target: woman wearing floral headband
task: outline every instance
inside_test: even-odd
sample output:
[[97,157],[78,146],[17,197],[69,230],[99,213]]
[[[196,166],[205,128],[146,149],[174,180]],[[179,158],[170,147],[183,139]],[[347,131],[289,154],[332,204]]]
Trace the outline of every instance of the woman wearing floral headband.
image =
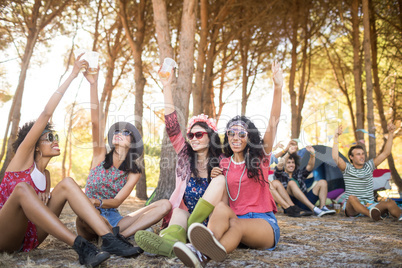
[[[200,253],[215,261],[223,261],[229,253],[236,249],[240,242],[251,248],[274,250],[279,240],[280,233],[275,215],[277,209],[269,188],[268,176],[270,161],[270,155],[273,143],[275,139],[277,125],[280,117],[282,88],[283,82],[282,71],[279,65],[275,62],[272,67],[274,86],[274,95],[268,127],[262,140],[257,127],[245,116],[236,116],[228,122],[224,140],[224,151],[228,158],[222,159],[220,166],[223,170],[223,174],[226,178],[227,193],[229,197],[229,203],[221,202],[216,206],[207,227],[194,222],[189,228],[188,235],[191,243]],[[195,256],[178,243],[174,247],[177,256],[186,264],[189,259]]]
[[[126,251],[132,250],[133,246],[125,244],[119,237],[111,233],[110,229],[77,184],[72,178],[65,178],[55,186],[50,193],[50,173],[46,168],[50,160],[60,154],[58,135],[54,133],[51,126],[48,122],[53,113],[70,84],[78,75],[81,68],[89,64],[83,60],[79,60],[82,55],[77,58],[72,72],[65,82],[53,93],[41,114],[36,121],[26,123],[18,132],[18,137],[13,146],[15,155],[8,166],[0,187],[0,252],[17,252],[21,251],[28,252],[39,246],[49,234],[71,246],[79,254],[79,262],[87,266],[94,267],[109,258],[111,253],[122,256]],[[102,251],[82,237],[73,233],[60,221],[59,217],[67,201],[74,212],[88,223],[91,227],[103,240]],[[88,81],[93,78],[86,71],[84,74]]]
[[206,115],[202,114],[191,118],[188,124],[187,133],[188,142],[183,137],[174,107],[171,90],[172,74],[167,80],[161,79],[164,89],[165,111],[165,122],[168,135],[177,154],[176,175],[176,187],[169,200],[172,205],[172,211],[164,218],[164,225],[169,224],[168,227],[161,231],[159,236],[153,233],[142,231],[138,231],[135,236],[136,243],[145,251],[155,254],[171,257],[174,257],[173,248],[174,243],[178,241],[186,243],[187,239],[186,232],[187,226],[195,222],[201,223],[205,221],[216,205],[222,198],[222,194],[224,190],[224,178],[216,179],[211,180],[211,172],[214,167],[218,167],[222,151],[220,139],[217,132],[217,128],[215,122]]

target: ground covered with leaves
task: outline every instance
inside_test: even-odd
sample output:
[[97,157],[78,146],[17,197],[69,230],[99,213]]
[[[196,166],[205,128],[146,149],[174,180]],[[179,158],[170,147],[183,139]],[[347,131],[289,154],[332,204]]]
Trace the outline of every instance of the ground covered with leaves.
[[[251,249],[238,249],[231,253],[225,261],[221,263],[210,261],[207,267],[288,267],[293,266],[318,267],[402,267],[402,223],[391,217],[379,222],[372,222],[368,217],[354,218],[349,218],[339,215],[326,216],[322,218],[313,217],[293,218],[285,216],[281,211],[276,214],[281,230],[281,238],[276,250],[271,252]],[[39,248],[28,253],[0,254],[0,267],[79,267],[78,256],[72,248],[50,236],[49,236]],[[112,257],[100,266],[103,267],[184,267],[178,258],[169,259],[165,257],[157,257],[143,254],[136,258],[130,258]],[[62,213],[61,218],[68,228],[75,232],[75,216],[70,207],[66,206]],[[123,215],[143,206],[144,202],[131,197],[120,207]]]

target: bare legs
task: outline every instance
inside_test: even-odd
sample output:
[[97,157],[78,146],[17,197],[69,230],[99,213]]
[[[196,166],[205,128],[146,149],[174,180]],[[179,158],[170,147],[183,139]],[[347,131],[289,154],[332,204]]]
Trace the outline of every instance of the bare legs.
[[272,195],[275,201],[278,203],[285,209],[289,208],[290,206],[294,206],[294,204],[291,199],[288,193],[284,187],[283,186],[281,182],[277,180],[274,180],[270,182],[271,189],[270,187],[270,190]]
[[207,227],[212,231],[217,240],[223,245],[228,253],[229,253],[236,249],[240,242],[241,242],[253,248],[269,248],[274,246],[274,232],[269,223],[262,219],[239,219],[228,205],[221,201],[215,208],[211,216]]
[[171,204],[168,200],[164,199],[165,200],[160,200],[153,203],[148,206],[142,208],[124,217],[118,224],[120,227],[121,234],[125,237],[128,237],[134,234],[139,230],[145,229],[156,223],[166,215],[171,209]]
[[[346,208],[346,212],[348,216],[355,216],[359,214],[359,213],[364,215],[370,217],[369,209],[362,204],[361,204],[359,199],[355,196],[354,195],[350,195],[347,201]],[[378,204],[375,206],[380,210],[382,214],[388,212],[394,217],[398,218],[400,217],[402,212],[401,210],[393,200],[388,200],[386,201],[382,201]]]
[[304,204],[312,211],[314,210],[314,206],[309,200],[306,196],[300,189],[296,182],[292,180],[289,180],[287,188],[287,192],[294,197]]
[[315,195],[319,197],[320,205],[320,210],[324,205],[325,207],[327,197],[328,189],[328,185],[326,180],[322,179],[317,182],[317,183],[313,188],[312,190]]

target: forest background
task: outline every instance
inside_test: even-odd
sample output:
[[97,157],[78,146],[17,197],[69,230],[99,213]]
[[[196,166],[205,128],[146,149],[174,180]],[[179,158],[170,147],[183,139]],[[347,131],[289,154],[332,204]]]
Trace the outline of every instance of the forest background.
[[[402,62],[402,0],[351,0],[341,1],[319,0],[121,0],[68,0],[0,1],[0,135],[2,135],[0,157],[0,179],[13,155],[10,145],[15,138],[19,126],[38,117],[48,99],[69,73],[78,47],[101,53],[100,63],[99,92],[102,109],[106,115],[106,128],[117,121],[128,121],[134,123],[143,135],[146,155],[139,161],[146,169],[136,188],[136,196],[141,199],[148,199],[147,186],[157,187],[155,199],[169,197],[175,185],[175,154],[164,132],[163,94],[157,71],[164,57],[172,57],[178,62],[175,82],[174,100],[183,132],[189,116],[204,113],[217,120],[219,132],[223,134],[226,121],[237,114],[245,114],[253,119],[261,131],[267,127],[272,91],[270,68],[272,60],[278,60],[284,70],[285,81],[282,110],[276,142],[286,143],[291,139],[298,139],[300,149],[309,144],[322,144],[332,146],[332,136],[341,122],[346,130],[341,137],[341,151],[345,156],[350,146],[357,142],[364,145],[370,159],[380,152],[387,138],[387,123],[392,121],[397,126],[392,153],[380,168],[391,168],[392,178],[401,193],[402,147],[402,88],[401,66]],[[81,75],[69,88],[52,119],[60,138],[61,155],[53,160],[48,167],[52,175],[52,186],[66,176],[72,176],[81,186],[85,185],[92,157],[89,96],[89,87]]]

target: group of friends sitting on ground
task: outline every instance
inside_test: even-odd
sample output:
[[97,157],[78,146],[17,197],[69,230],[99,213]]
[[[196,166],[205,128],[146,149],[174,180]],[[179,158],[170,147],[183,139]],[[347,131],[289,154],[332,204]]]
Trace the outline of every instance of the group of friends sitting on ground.
[[[107,152],[103,135],[106,123],[98,98],[98,74],[83,73],[90,85],[91,118],[93,145],[93,158],[84,194],[73,178],[65,178],[50,191],[51,174],[46,168],[50,160],[60,154],[58,136],[48,122],[69,86],[83,68],[88,67],[88,63],[79,56],[74,64],[73,71],[64,83],[54,92],[37,120],[23,125],[13,146],[15,155],[8,166],[0,187],[0,252],[28,252],[39,246],[49,234],[71,246],[78,254],[80,264],[93,267],[107,260],[111,254],[126,257],[136,257],[144,251],[168,257],[178,257],[186,266],[195,267],[205,266],[209,260],[222,261],[241,244],[250,248],[272,250],[276,248],[280,238],[280,230],[275,214],[277,210],[276,203],[280,204],[287,215],[295,217],[313,215],[320,216],[336,213],[325,206],[327,195],[327,182],[321,179],[310,191],[306,188],[305,180],[314,168],[315,151],[312,146],[305,147],[310,156],[307,167],[298,168],[297,143],[291,141],[284,150],[278,153],[279,163],[275,168],[273,181],[269,181],[270,161],[281,109],[283,79],[282,70],[277,62],[272,64],[272,77],[274,84],[273,98],[267,130],[261,134],[253,122],[244,116],[235,116],[227,123],[223,143],[219,137],[215,121],[202,114],[191,118],[184,138],[172,97],[172,76],[161,80],[164,94],[166,130],[177,156],[176,171],[176,186],[169,200],[159,200],[125,216],[119,213],[118,208],[127,198],[139,180],[143,171],[137,161],[144,149],[141,135],[135,126],[127,122],[117,122],[110,127],[106,138],[111,151]],[[395,126],[391,123],[388,127],[388,140],[383,150],[377,157],[366,162],[363,147],[353,146],[349,152],[350,164],[339,158],[338,145],[338,136],[342,134],[342,127],[336,130],[332,154],[335,162],[344,175],[347,199],[343,206],[344,214],[351,217],[366,215],[377,221],[388,214],[402,220],[400,209],[392,199],[375,203],[373,193],[373,170],[390,154]],[[58,219],[67,201],[77,216],[76,222],[77,236]],[[158,235],[146,229],[162,220],[162,229]],[[137,247],[127,240],[134,236]],[[100,248],[92,242],[101,241]]]

